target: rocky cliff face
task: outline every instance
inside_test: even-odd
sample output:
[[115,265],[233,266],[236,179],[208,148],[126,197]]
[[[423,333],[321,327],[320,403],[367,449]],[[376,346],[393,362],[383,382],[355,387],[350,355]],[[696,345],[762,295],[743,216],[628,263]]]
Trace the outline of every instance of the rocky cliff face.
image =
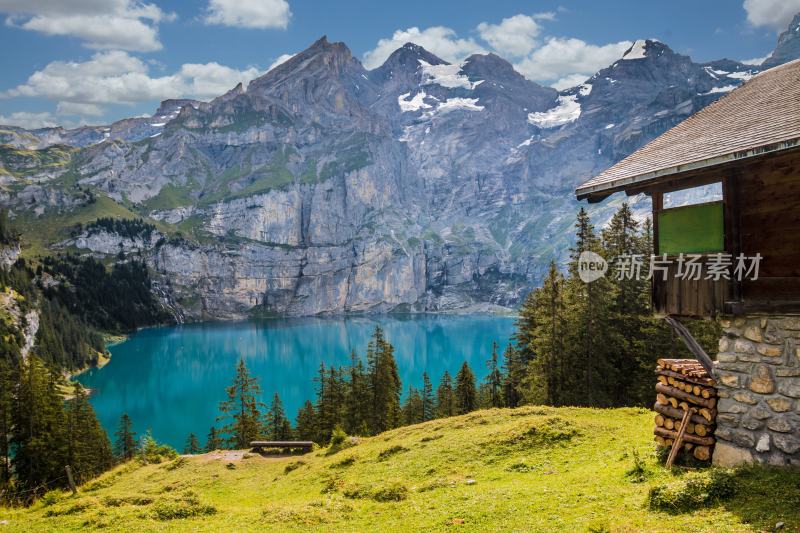
[[762,63],[762,68],[770,68],[800,58],[800,13],[798,13],[790,24],[787,30],[780,35],[775,49],[769,57]]
[[[159,292],[189,318],[233,318],[253,312],[301,315],[361,311],[442,311],[509,308],[517,305],[552,260],[566,257],[576,205],[571,192],[578,183],[610,165],[750,77],[758,69],[728,60],[699,65],[656,41],[638,41],[621,59],[577,87],[560,93],[522,78],[506,61],[494,55],[475,55],[454,66],[412,43],[399,48],[381,67],[367,72],[344,45],[323,39],[245,87],[239,86],[210,102],[166,101],[151,118],[130,119],[105,128],[37,131],[3,129],[0,201],[36,227],[52,226],[47,241],[100,254],[141,253],[157,274]],[[75,231],[70,216],[141,216],[158,225],[158,231],[141,238]],[[610,214],[614,202],[596,208],[599,219]],[[36,148],[34,161],[21,148]]]

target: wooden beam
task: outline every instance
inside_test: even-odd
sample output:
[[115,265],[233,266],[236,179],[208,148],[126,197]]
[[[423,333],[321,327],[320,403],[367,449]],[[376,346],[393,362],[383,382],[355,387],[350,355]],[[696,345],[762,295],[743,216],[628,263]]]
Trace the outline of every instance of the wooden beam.
[[673,446],[666,463],[666,468],[670,469],[671,468],[679,450],[682,446],[691,413],[691,409],[687,408],[684,412],[678,434],[673,444]]
[[665,319],[672,329],[681,339],[689,350],[697,359],[705,369],[709,376],[715,377],[713,362],[693,337],[686,327],[673,317],[667,316]]

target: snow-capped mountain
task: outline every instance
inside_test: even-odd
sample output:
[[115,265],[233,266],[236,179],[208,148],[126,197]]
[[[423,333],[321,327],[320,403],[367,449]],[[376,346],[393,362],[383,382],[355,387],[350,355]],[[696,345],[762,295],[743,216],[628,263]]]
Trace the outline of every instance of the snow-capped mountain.
[[[381,67],[368,72],[344,45],[323,39],[264,75],[209,102],[165,101],[153,116],[75,130],[0,128],[0,202],[26,221],[52,222],[46,238],[53,247],[73,247],[113,256],[120,250],[142,254],[157,274],[161,294],[191,317],[238,317],[254,311],[299,314],[382,310],[458,310],[514,307],[543,274],[549,261],[566,257],[577,205],[572,194],[575,185],[609,166],[757,73],[759,68],[728,60],[697,64],[656,40],[638,40],[619,60],[576,87],[562,92],[528,81],[497,55],[475,55],[453,65],[410,42],[393,53]],[[66,212],[101,213],[98,204],[117,215],[127,212],[159,222],[158,231],[148,242],[64,225]],[[773,57],[791,58],[793,41],[785,37]],[[615,208],[613,201],[594,208],[601,219]]]

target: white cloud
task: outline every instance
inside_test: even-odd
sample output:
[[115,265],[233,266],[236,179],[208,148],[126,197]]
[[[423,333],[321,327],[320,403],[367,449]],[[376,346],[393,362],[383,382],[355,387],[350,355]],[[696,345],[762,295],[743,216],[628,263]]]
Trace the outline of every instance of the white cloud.
[[162,49],[162,46],[158,39],[158,23],[173,19],[174,15],[164,13],[156,4],[146,4],[128,0],[76,0],[67,2],[62,0],[0,0],[0,12],[8,14],[6,25],[50,35],[75,37],[83,41],[87,47],[97,49],[119,49],[146,52]]
[[267,69],[267,71],[269,71],[280,65],[284,63],[296,55],[297,54],[281,54]]
[[491,24],[483,21],[476,27],[481,38],[487,42],[495,51],[512,56],[524,56],[533,50],[539,43],[537,39],[542,31],[542,27],[533,16],[519,14],[504,19],[498,24]]
[[210,0],[205,20],[206,24],[216,24],[235,27],[255,29],[275,28],[284,29],[288,26],[291,16],[290,5],[284,0]]
[[761,57],[743,60],[739,61],[742,63],[746,65],[761,65],[766,59],[770,57],[769,55],[767,56]]
[[743,7],[747,13],[747,19],[750,24],[757,27],[766,26],[780,32],[786,30],[794,15],[800,12],[800,0],[744,0]]
[[27,129],[34,129],[46,127],[53,127],[57,126],[57,122],[50,112],[13,112],[10,116],[0,115],[0,125],[18,126]]
[[87,103],[68,102],[63,101],[58,103],[56,113],[61,116],[68,115],[87,116],[98,117],[104,115],[104,110],[100,105]]
[[598,70],[607,66],[620,57],[632,44],[629,40],[600,46],[589,44],[579,39],[573,38],[549,38],[545,44],[515,65],[516,69],[528,78],[536,81],[545,82],[567,78],[576,79],[579,74],[586,79]]
[[[556,14],[548,12],[531,15],[519,14],[503,19],[497,24],[482,22],[475,28],[481,39],[487,43],[487,48],[505,57],[515,58],[515,69],[529,79],[542,83],[547,83],[560,90],[580,84],[596,72],[617,60],[632,43],[627,41],[602,45],[594,45],[575,38],[549,37],[543,44],[539,41],[543,31],[540,21],[554,20]],[[413,42],[449,62],[458,63],[470,54],[486,52],[482,46],[470,38],[459,38],[455,31],[447,27],[437,26],[421,30],[416,27],[395,31],[391,38],[380,39],[376,47],[363,55],[363,62],[366,68],[371,69],[380,66],[390,54],[408,42]]]
[[170,98],[188,97],[202,99],[208,99],[222,94],[240,82],[245,84],[260,74],[259,69],[252,67],[240,71],[214,62],[205,64],[185,64],[174,74],[157,77],[150,77],[148,64],[122,51],[96,52],[89,61],[81,62],[54,61],[30,76],[26,82],[4,93],[3,97],[34,97],[43,98],[57,102],[59,114],[87,116],[98,116],[104,112],[104,106],[111,104],[133,104]]
[[585,74],[572,74],[559,79],[555,82],[549,85],[559,91],[580,85],[584,83],[589,76]]
[[396,50],[408,42],[412,42],[423,47],[432,53],[449,62],[457,62],[470,54],[486,52],[485,50],[472,39],[468,38],[464,39],[458,38],[454,30],[439,25],[421,30],[417,27],[413,27],[403,30],[396,30],[391,38],[380,39],[374,49],[367,52],[363,55],[363,64],[368,70],[379,66]]

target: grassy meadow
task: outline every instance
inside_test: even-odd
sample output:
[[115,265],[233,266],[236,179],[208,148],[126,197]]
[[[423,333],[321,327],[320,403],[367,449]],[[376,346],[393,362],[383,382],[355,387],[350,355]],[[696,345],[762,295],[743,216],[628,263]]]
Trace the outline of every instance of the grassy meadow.
[[769,531],[782,521],[784,531],[800,531],[800,472],[752,467],[735,470],[676,468],[670,473],[658,463],[652,439],[653,412],[640,409],[609,409],[526,407],[515,409],[492,409],[396,429],[371,438],[349,439],[340,447],[319,449],[303,456],[265,457],[240,451],[220,451],[145,465],[133,460],[80,487],[77,497],[61,491],[48,493],[30,508],[0,509],[0,531],[74,531],[99,528],[112,531],[446,531],[461,527],[473,531]]

